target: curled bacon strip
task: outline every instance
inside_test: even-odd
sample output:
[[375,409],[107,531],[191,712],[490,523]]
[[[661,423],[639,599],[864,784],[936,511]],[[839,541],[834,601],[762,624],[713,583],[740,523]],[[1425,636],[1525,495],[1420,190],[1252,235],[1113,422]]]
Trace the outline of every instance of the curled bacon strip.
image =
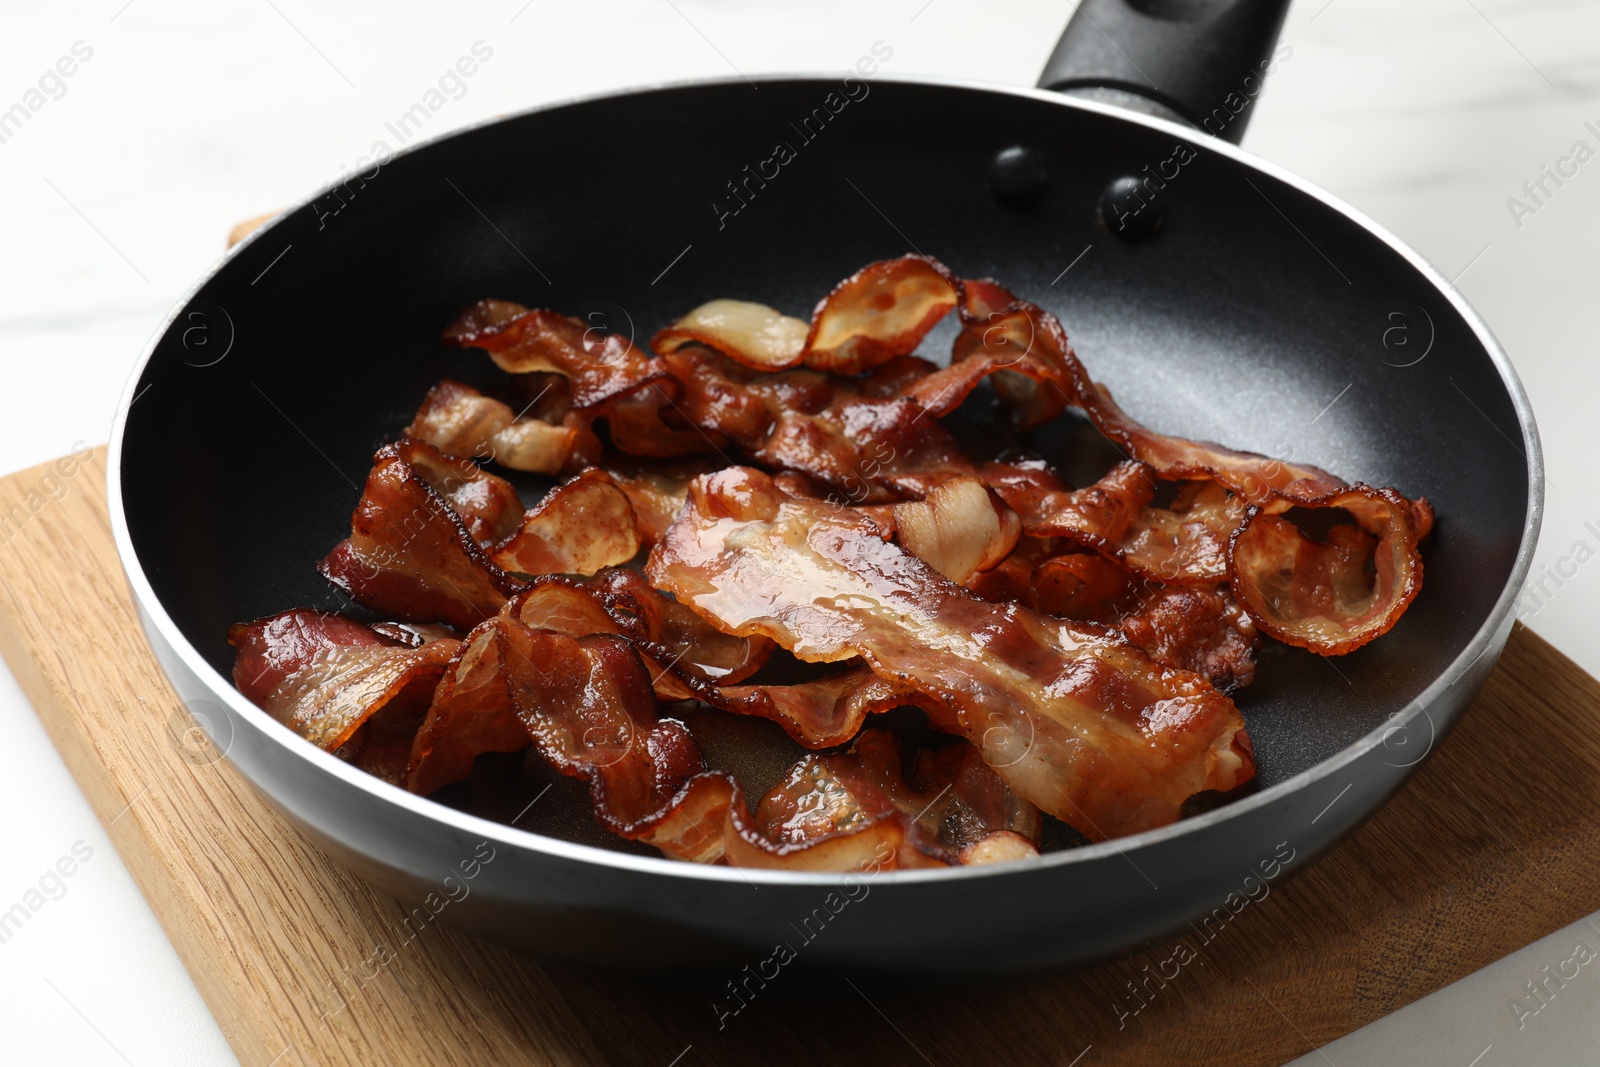
[[[318,566],[324,576],[359,603],[387,615],[406,620],[441,621],[466,631],[494,613],[521,585],[488,559],[463,518],[434,486],[426,472],[437,472],[440,454],[428,444],[407,439],[380,448],[352,519],[352,535],[335,547]],[[490,523],[486,515],[477,515],[479,522]]]
[[519,528],[494,551],[492,561],[503,570],[531,575],[550,574],[592,574],[604,567],[625,563],[638,553],[641,544],[629,499],[606,472],[592,467],[550,491],[538,505],[527,511]]
[[959,743],[919,754],[908,782],[902,770],[903,755],[896,737],[886,730],[865,730],[846,753],[809,756],[797,763],[782,782],[763,798],[747,820],[734,807],[726,843],[727,862],[738,866],[820,870],[859,870],[875,863],[886,869],[994,862],[1036,856],[1041,819],[1034,806],[1016,798],[969,744]]
[[1120,636],[1092,626],[1059,621],[1014,605],[990,605],[878,536],[872,524],[835,505],[785,497],[760,471],[732,468],[694,481],[687,509],[649,557],[647,576],[730,634],[766,634],[805,661],[828,662],[859,656],[879,675],[915,688],[948,709],[940,724],[969,737],[1015,792],[1098,841],[1173,822],[1186,798],[1201,790],[1230,790],[1255,773],[1249,742],[1237,709],[1200,676],[1158,667]]
[[1013,408],[1013,419],[1021,430],[1038,426],[1062,412],[1072,396],[1071,365],[1077,362],[1058,319],[1033,304],[1020,300],[992,281],[970,281],[963,283],[962,330],[956,339],[950,365],[925,375],[904,393],[935,415],[943,415],[959,406],[982,380],[992,376],[996,394]]
[[1118,555],[1124,564],[1141,575],[1165,582],[1181,584],[1208,584],[1226,580],[1229,542],[1234,532],[1244,523],[1247,507],[1242,499],[1217,482],[1203,480],[1184,482],[1169,508],[1143,507],[1118,544]]
[[1120,409],[1104,386],[1090,382],[1080,363],[1076,365],[1081,387],[1080,406],[1103,433],[1166,479],[1213,479],[1251,504],[1260,505],[1277,498],[1293,500],[1314,500],[1344,486],[1344,481],[1314,466],[1293,464],[1278,459],[1157,433],[1137,422]]
[[842,282],[815,308],[803,358],[808,367],[837,374],[857,374],[913,351],[922,339],[959,301],[960,286],[949,270],[935,259],[919,255],[909,255],[870,264]]
[[676,518],[687,499],[689,482],[692,478],[716,468],[707,463],[685,460],[672,465],[648,467],[633,465],[611,464],[605,469],[627,498],[633,510],[641,542],[647,547],[656,543]]
[[806,369],[759,376],[705,349],[684,348],[663,359],[684,383],[679,411],[699,428],[730,440],[755,460],[778,469],[801,472],[856,501],[875,502],[896,498],[901,490],[924,492],[953,475],[971,472],[972,466],[949,433],[916,402],[905,397],[867,394],[854,386],[871,385],[876,393],[883,383],[847,383]]
[[1233,540],[1229,568],[1235,593],[1262,631],[1284,642],[1334,656],[1355,650],[1391,628],[1420,589],[1423,565],[1417,547],[1419,513],[1431,525],[1431,511],[1424,501],[1413,503],[1391,489],[1376,489],[1356,484],[1295,505],[1315,512],[1341,508],[1353,521],[1335,522],[1320,541],[1306,536],[1289,518],[1265,508],[1253,508]]
[[1155,486],[1150,470],[1139,463],[1125,462],[1118,465],[1094,485],[1073,491],[1041,463],[985,464],[979,472],[1003,500],[1020,516],[1023,529],[1033,537],[1064,537],[1115,556],[1117,547],[1145,506],[1154,498]]
[[436,688],[424,719],[413,738],[406,770],[399,784],[413,792],[425,795],[470,775],[477,756],[487,752],[517,752],[529,747],[530,737],[512,712],[506,674],[501,668],[502,660],[513,653],[505,638],[503,620],[498,617],[479,625],[461,644]]
[[232,677],[240,692],[278,721],[329,752],[345,744],[372,716],[385,709],[414,710],[427,705],[434,687],[461,642],[446,639],[431,641],[415,649],[397,644],[347,617],[302,608],[231,627],[227,638],[236,651]]
[[765,305],[742,301],[717,299],[695,308],[655,335],[650,344],[659,354],[668,354],[688,344],[704,345],[757,370],[783,370],[799,364],[804,353],[809,326],[805,321],[787,316]]
[[484,348],[499,367],[511,373],[550,372],[564,376],[569,382],[571,402],[576,409],[588,409],[670,377],[666,369],[621,335],[593,328],[581,320],[543,309],[531,310],[509,302],[486,299],[469,309],[445,330],[444,339],[452,344]]
[[1022,520],[977,478],[959,476],[938,486],[924,500],[893,505],[893,517],[900,544],[908,551],[956,583],[965,583],[972,574],[995,567],[1011,553],[1021,534]]
[[619,634],[633,639],[650,674],[657,699],[670,702],[689,700],[694,695],[683,679],[642,647],[641,628],[637,623],[638,607],[632,599],[623,599],[600,588],[561,576],[545,576],[535,580],[530,588],[509,601],[501,614],[537,629],[543,629],[573,637],[581,637],[599,633]]
[[555,425],[538,418],[517,418],[510,406],[461,383],[446,379],[430,390],[405,434],[429,443],[452,455],[484,457],[511,469],[550,474],[561,471],[579,443],[579,427]]
[[448,455],[423,442],[402,442],[400,448],[406,459],[462,520],[471,536],[479,543],[486,546],[503,539],[515,530],[522,513],[521,500],[515,488],[507,481],[483,470],[469,459]]
[[795,741],[810,748],[826,748],[843,744],[858,734],[867,716],[918,703],[921,696],[913,689],[881,677],[865,667],[856,667],[819,679],[788,685],[694,685],[694,692],[702,701],[727,712],[769,719],[784,728]]
[[728,635],[709,624],[697,613],[660,592],[635,571],[611,567],[595,576],[592,585],[613,598],[612,614],[630,624],[624,632],[655,657],[671,664],[670,668],[688,680],[729,684],[745,679],[764,665],[775,646],[765,638]]
[[1228,694],[1253,682],[1256,666],[1253,652],[1258,640],[1256,624],[1232,596],[1227,587],[1173,586],[1156,589],[1135,609],[1123,615],[1117,622],[1124,634],[1158,663],[1204,675],[1219,690]]
[[577,639],[504,620],[500,622],[512,654],[501,660],[514,713],[543,759],[563,774],[589,781],[596,815],[603,825],[620,836],[656,845],[669,854],[690,860],[704,858],[699,841],[661,830],[670,820],[684,784],[706,768],[697,747],[682,722],[659,718],[647,671],[632,644],[618,635],[598,634]]
[[[704,802],[690,781],[705,770],[699,751],[682,722],[659,717],[644,665],[630,641],[609,633],[578,638],[526,626],[512,618],[498,617],[475,630],[438,693],[415,740],[406,782],[412,790],[425,793],[466,776],[476,755],[488,751],[517,751],[530,745],[558,772],[589,782],[596,818],[618,836],[653,844],[679,859],[714,860],[721,854],[720,817],[704,830],[682,819],[686,809]],[[718,782],[711,801],[725,804],[726,785]]]

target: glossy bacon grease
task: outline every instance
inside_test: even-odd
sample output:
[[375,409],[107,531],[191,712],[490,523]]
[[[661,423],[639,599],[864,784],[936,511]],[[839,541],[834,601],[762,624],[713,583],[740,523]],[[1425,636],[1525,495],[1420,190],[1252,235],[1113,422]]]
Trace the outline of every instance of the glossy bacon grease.
[[[400,438],[378,450],[346,538],[318,566],[340,593],[379,621],[301,608],[233,627],[234,680],[244,695],[303,738],[391,784],[426,795],[473,777],[480,756],[530,752],[549,770],[585,783],[599,825],[680,861],[805,870],[870,870],[1013,861],[1036,855],[1049,817],[1098,842],[1173,823],[1196,794],[1234,790],[1254,777],[1254,752],[1234,695],[1252,682],[1263,636],[1327,655],[1345,655],[1388,631],[1417,595],[1433,513],[1426,501],[1340,479],[1320,469],[1161,434],[1136,422],[1085,371],[1056,316],[989,280],[961,280],[933,258],[911,255],[868,265],[824,296],[807,321],[749,300],[716,299],[692,309],[642,344],[559,312],[484,299],[446,328],[448,343],[485,350],[505,380],[487,391],[446,379],[428,393]],[[1086,417],[1126,458],[1090,485],[1068,485],[1044,456],[970,456],[942,420],[978,393],[1005,406],[1018,434],[1060,417]],[[759,797],[708,758],[737,719],[766,719],[792,742],[792,765]],[[914,352],[952,311],[956,338],[944,367]],[[556,479],[532,506],[493,468]]]

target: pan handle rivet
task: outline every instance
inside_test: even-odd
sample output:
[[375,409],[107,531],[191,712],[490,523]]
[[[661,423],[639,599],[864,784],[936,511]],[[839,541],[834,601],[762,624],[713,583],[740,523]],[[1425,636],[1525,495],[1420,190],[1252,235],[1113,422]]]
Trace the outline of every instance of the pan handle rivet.
[[1125,175],[1112,181],[1102,193],[1099,202],[1099,213],[1103,225],[1116,236],[1131,243],[1141,243],[1153,239],[1163,226],[1166,216],[1166,203],[1157,196],[1149,181]]
[[1004,206],[1018,210],[1030,208],[1040,201],[1049,186],[1049,174],[1042,154],[1034,148],[1022,145],[1013,145],[1000,150],[991,161],[988,172],[989,187],[996,200]]

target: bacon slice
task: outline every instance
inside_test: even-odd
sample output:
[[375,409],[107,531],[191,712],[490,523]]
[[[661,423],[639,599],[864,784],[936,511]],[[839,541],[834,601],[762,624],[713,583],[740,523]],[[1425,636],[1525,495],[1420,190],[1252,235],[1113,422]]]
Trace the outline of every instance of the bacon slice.
[[532,740],[512,711],[505,673],[501,669],[502,660],[513,653],[505,637],[499,616],[480,625],[469,634],[446,669],[411,746],[408,763],[400,785],[423,796],[469,776],[477,756],[487,752],[518,752],[530,746]]
[[901,747],[892,732],[867,729],[845,753],[809,756],[796,764],[781,783],[760,800],[752,817],[744,819],[735,807],[725,848],[730,865],[814,870],[895,869],[1018,859],[1036,855],[1040,822],[1037,809],[1011,794],[970,745],[959,743],[919,754],[909,782],[903,773]]
[[483,470],[470,460],[444,453],[428,443],[402,441],[399,448],[405,458],[462,520],[474,541],[486,546],[503,539],[516,529],[522,514],[522,504],[516,489],[507,481]]
[[935,415],[943,415],[959,406],[982,380],[992,376],[996,394],[1012,407],[1013,420],[1021,430],[1036,427],[1061,413],[1073,395],[1071,367],[1076,361],[1065,333],[1056,317],[1035,305],[1021,300],[989,280],[963,282],[962,329],[956,340],[950,364],[921,378],[903,393]]
[[717,468],[704,461],[685,460],[674,464],[655,466],[627,465],[614,463],[607,466],[606,471],[626,496],[633,510],[640,538],[645,548],[654,545],[676,518],[687,499],[689,482],[695,477]]
[[1124,447],[1130,455],[1154,469],[1164,479],[1213,479],[1251,504],[1262,505],[1276,498],[1313,501],[1344,486],[1343,480],[1318,468],[1236,450],[1206,442],[1198,442],[1158,433],[1133,420],[1114,402],[1107,387],[1089,382],[1079,363],[1082,393],[1078,399],[1086,414],[1107,437]]
[[[653,688],[658,699],[672,703],[693,699],[694,693],[680,676],[645,649],[643,628],[637,621],[640,610],[632,598],[622,598],[592,584],[586,584],[561,576],[545,576],[535,580],[530,588],[512,599],[501,612],[503,616],[516,619],[526,625],[576,638],[600,633],[617,634],[633,639],[650,674]],[[718,636],[726,641],[739,640]]]
[[593,328],[582,320],[542,309],[530,310],[506,301],[484,300],[466,311],[443,332],[448,343],[485,349],[497,365],[510,373],[552,372],[568,379],[572,405],[579,410],[588,409],[638,390],[651,383],[671,379],[668,370],[621,335]]
[[511,469],[548,474],[561,472],[579,443],[579,427],[555,425],[538,418],[517,418],[510,406],[461,383],[446,379],[431,389],[405,433],[453,455],[483,457]]
[[895,505],[892,514],[901,546],[954,582],[965,583],[972,574],[995,567],[1011,553],[1021,535],[1022,520],[977,478],[959,476],[941,484],[923,500]]
[[702,616],[652,587],[639,572],[610,567],[594,576],[590,586],[606,594],[609,613],[623,625],[621,632],[632,638],[640,648],[688,681],[729,685],[749,677],[766,663],[775,645],[769,640],[760,636],[743,637],[726,634],[708,623]]
[[461,642],[447,639],[433,641],[414,649],[394,643],[347,617],[300,608],[231,627],[227,638],[235,650],[233,678],[240,692],[278,721],[325,750],[333,751],[344,744],[379,711],[416,711],[427,706],[437,682]]
[[925,335],[959,302],[959,284],[942,262],[920,255],[909,255],[870,264],[843,281],[817,305],[806,341],[804,363],[813,369],[839,374],[857,374],[914,351]]
[[1215,481],[1201,480],[1184,483],[1169,508],[1143,507],[1118,544],[1118,556],[1125,565],[1141,575],[1167,583],[1210,584],[1227,580],[1228,545],[1234,532],[1243,524],[1248,509],[1243,499]]
[[680,818],[698,791],[685,788],[705,770],[704,762],[686,727],[676,720],[659,718],[646,669],[632,643],[618,635],[598,634],[579,639],[523,626],[512,620],[498,620],[511,654],[501,659],[513,711],[543,759],[562,774],[588,781],[597,819],[614,834],[656,846],[672,857],[697,861],[715,860],[722,852],[715,825],[699,829]]
[[719,299],[698,306],[655,335],[650,345],[659,353],[668,354],[687,344],[702,344],[746,365],[759,370],[782,370],[800,364],[810,326],[805,321],[784,315],[765,305],[737,300]]
[[606,472],[591,468],[551,490],[539,504],[526,512],[520,527],[493,552],[492,561],[503,570],[531,575],[552,574],[592,574],[604,567],[625,563],[638,553],[641,546],[632,508],[627,497]]
[[415,792],[426,793],[467,776],[477,755],[490,751],[518,751],[531,745],[557,772],[589,782],[596,818],[618,836],[651,843],[675,858],[710,862],[721,855],[723,825],[732,784],[723,777],[706,775],[702,757],[683,723],[659,717],[644,665],[630,641],[609,633],[578,638],[529,627],[506,615],[488,621],[470,635],[417,733],[405,784]]
[[1034,537],[1064,537],[1113,557],[1137,574],[1166,583],[1213,585],[1227,579],[1228,544],[1234,532],[1243,524],[1248,504],[1215,480],[1195,480],[1182,483],[1168,507],[1153,506],[1157,486],[1154,470],[1138,462],[1122,462],[1092,486],[1073,491],[1037,460],[1019,463],[980,465],[979,472],[1020,515],[1026,532]]
[[1123,615],[1118,623],[1123,633],[1158,663],[1204,675],[1220,692],[1231,693],[1252,683],[1256,668],[1254,653],[1258,638],[1256,625],[1229,592],[1227,587],[1178,586],[1159,588],[1136,609]]
[[465,631],[496,613],[507,598],[522,586],[488,559],[463,520],[423,473],[438,452],[422,442],[404,440],[380,448],[352,519],[352,532],[318,566],[325,577],[361,604],[397,619],[429,622],[442,621]]
[[1077,543],[1115,555],[1118,545],[1144,507],[1154,498],[1155,483],[1148,468],[1138,463],[1121,462],[1096,483],[1081,490],[1072,490],[1040,462],[1009,464],[984,464],[978,471],[1002,499],[1020,516],[1023,529],[1033,537],[1068,537]]
[[921,702],[920,693],[909,687],[881,677],[866,667],[853,667],[821,679],[786,685],[694,685],[695,695],[710,705],[732,713],[768,719],[783,727],[793,739],[809,748],[826,748],[844,744],[859,733],[863,724],[870,715]]
[[1021,602],[1047,614],[1074,620],[1118,625],[1137,602],[1137,592],[1132,575],[1117,563],[1098,555],[1075,550],[1043,559],[1033,567],[1026,596],[1019,598]]
[[1334,656],[1349,653],[1391,629],[1422,586],[1422,563],[1418,547],[1418,513],[1431,528],[1432,513],[1425,501],[1411,502],[1395,491],[1356,484],[1295,505],[1315,512],[1341,508],[1351,521],[1336,521],[1319,541],[1306,536],[1289,518],[1265,508],[1252,508],[1242,528],[1234,535],[1229,570],[1235,594],[1262,631],[1286,643]]
[[685,385],[679,411],[695,425],[736,444],[749,458],[776,468],[803,473],[861,503],[895,499],[903,491],[922,494],[949,477],[972,472],[972,466],[948,432],[917,403],[905,397],[870,395],[828,376],[804,369],[760,376],[705,349],[685,347],[664,358]]
[[1200,676],[1158,667],[1122,637],[1093,626],[1055,620],[1018,606],[988,604],[877,535],[871,524],[838,505],[784,497],[758,470],[734,468],[695,480],[688,506],[648,561],[649,579],[731,634],[765,634],[805,661],[828,662],[859,656],[879,675],[914,687],[949,710],[943,724],[970,738],[1013,791],[1100,841],[1173,822],[1186,798],[1201,790],[1231,790],[1255,772],[1239,711]]

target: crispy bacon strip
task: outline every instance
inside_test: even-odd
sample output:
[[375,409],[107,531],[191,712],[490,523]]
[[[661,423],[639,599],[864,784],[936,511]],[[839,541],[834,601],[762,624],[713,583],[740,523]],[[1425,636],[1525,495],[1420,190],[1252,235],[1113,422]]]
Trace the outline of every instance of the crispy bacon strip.
[[759,376],[703,348],[686,347],[663,359],[684,383],[678,410],[696,426],[729,440],[754,460],[776,468],[803,473],[857,502],[877,502],[895,498],[903,491],[922,494],[950,476],[972,472],[972,466],[949,433],[916,402],[900,396],[870,395],[834,378],[804,369]]
[[677,859],[713,861],[722,850],[713,826],[698,831],[673,817],[690,800],[684,787],[705,770],[704,762],[686,727],[676,720],[659,718],[647,671],[632,643],[617,635],[599,634],[577,639],[500,620],[511,654],[502,659],[513,711],[543,759],[561,773],[588,781],[598,821],[618,836],[651,844]]
[[645,666],[630,641],[611,633],[578,637],[532,628],[504,615],[483,624],[469,638],[418,731],[406,780],[409,789],[426,793],[466,776],[476,756],[486,751],[517,751],[531,744],[556,771],[588,782],[597,820],[619,836],[652,844],[676,858],[711,862],[720,856],[729,782],[704,774],[704,761],[683,723],[659,717]]
[[804,353],[809,326],[805,321],[784,315],[765,305],[737,300],[719,299],[698,306],[655,335],[650,344],[658,353],[667,354],[687,344],[699,344],[714,349],[743,364],[758,370],[784,370],[799,364]]
[[1418,549],[1418,514],[1431,527],[1432,513],[1425,501],[1411,502],[1392,489],[1377,489],[1357,484],[1296,505],[1312,511],[1342,509],[1351,521],[1337,521],[1319,541],[1306,536],[1290,519],[1269,509],[1253,508],[1233,540],[1229,571],[1235,593],[1262,631],[1286,643],[1334,656],[1349,653],[1391,629],[1422,586],[1422,563]]
[[1258,642],[1257,626],[1230,593],[1228,587],[1173,586],[1156,589],[1136,609],[1123,615],[1118,623],[1124,634],[1158,663],[1204,675],[1218,690],[1229,694],[1252,683],[1255,672],[1254,650]]
[[[644,647],[642,627],[636,621],[640,609],[631,598],[622,598],[599,587],[561,576],[546,576],[535,579],[529,589],[508,601],[501,614],[537,629],[543,629],[577,638],[599,633],[619,634],[633,639],[649,672],[657,699],[669,702],[691,700],[695,695],[683,679]],[[739,640],[718,635],[726,641]]]
[[1175,821],[1185,800],[1198,791],[1231,789],[1254,775],[1254,765],[1242,719],[1230,701],[1197,675],[1158,667],[1123,638],[1096,627],[1055,620],[1015,605],[990,605],[877,535],[871,523],[836,505],[784,497],[758,470],[732,468],[694,481],[688,506],[648,560],[649,579],[731,634],[765,634],[806,661],[827,662],[859,656],[879,675],[914,687],[948,709],[941,724],[970,738],[1015,792],[1100,841]]
[[1115,467],[1096,484],[1072,491],[1041,463],[1031,461],[1011,464],[983,464],[980,473],[1021,516],[1025,532],[1035,537],[1064,537],[1113,557],[1137,574],[1166,583],[1211,585],[1227,579],[1228,542],[1243,523],[1247,507],[1245,500],[1214,480],[1184,481],[1168,508],[1152,505],[1156,490],[1155,471],[1138,462],[1124,462]]
[[916,689],[882,678],[866,667],[853,667],[824,678],[788,685],[737,685],[719,686],[700,683],[693,686],[696,695],[705,702],[727,712],[768,719],[783,727],[795,741],[810,748],[826,748],[843,744],[858,734],[867,716],[918,703],[922,699]]
[[687,499],[689,482],[692,478],[718,468],[704,461],[686,460],[669,465],[650,466],[611,464],[606,467],[607,473],[627,497],[632,507],[641,541],[645,547],[653,546],[676,518]]
[[443,332],[448,343],[485,349],[498,366],[511,373],[552,372],[568,379],[572,406],[582,411],[671,378],[666,368],[621,335],[594,328],[582,320],[542,309],[530,310],[508,301],[483,300],[466,311]]
[[625,563],[638,553],[641,544],[629,499],[605,471],[593,467],[551,490],[539,504],[526,512],[520,527],[493,552],[492,561],[503,570],[531,575],[550,574],[592,574],[604,567]]
[[731,685],[750,676],[766,663],[775,645],[768,639],[757,636],[743,637],[726,634],[708,623],[701,615],[655,589],[636,571],[610,567],[596,574],[589,585],[609,597],[608,612],[624,626],[621,632],[633,639],[640,648],[688,681]]
[[465,631],[494,614],[521,585],[488,559],[464,520],[424,474],[438,453],[426,444],[407,439],[378,450],[362,496],[352,517],[352,536],[338,544],[318,566],[323,575],[359,603],[394,618],[427,622],[442,621]]
[[578,426],[555,425],[538,418],[517,418],[510,406],[461,383],[446,379],[431,389],[405,433],[453,455],[483,457],[511,469],[550,474],[562,471],[579,442]]
[[346,616],[298,609],[231,627],[227,638],[236,651],[232,675],[239,691],[278,721],[325,750],[339,749],[378,711],[425,708],[437,682],[461,642],[447,639],[432,641],[416,649],[396,644]]
[[805,344],[804,363],[812,369],[846,375],[857,374],[914,351],[924,336],[959,302],[960,286],[949,270],[935,259],[919,255],[909,255],[870,264],[843,281],[817,305]]
[[1023,530],[1034,537],[1064,537],[1115,556],[1119,543],[1143,509],[1154,497],[1155,483],[1148,468],[1130,461],[1117,465],[1098,482],[1083,489],[1072,490],[1041,463],[983,464],[979,473],[1021,519]]
[[1027,595],[1017,599],[1029,606],[1051,615],[1075,620],[1117,625],[1137,602],[1137,591],[1131,574],[1117,563],[1098,554],[1073,551],[1043,559],[1034,566],[1028,581]]
[[1105,555],[1077,550],[1063,552],[1051,541],[1027,538],[998,568],[969,578],[968,587],[988,601],[1013,601],[1060,618],[1116,626],[1159,665],[1202,674],[1225,694],[1248,685],[1254,676],[1257,626],[1240,607],[1226,586],[1164,586],[1152,579],[1135,574]]
[[1141,575],[1164,582],[1182,584],[1213,584],[1227,579],[1228,546],[1233,533],[1244,523],[1247,507],[1243,499],[1215,481],[1200,480],[1183,483],[1174,502],[1167,508],[1143,507],[1119,542],[1117,554],[1124,564]]
[[1311,502],[1344,486],[1345,482],[1320,468],[1241,451],[1206,442],[1198,442],[1158,433],[1133,420],[1114,402],[1107,387],[1090,382],[1080,363],[1076,366],[1082,409],[1104,434],[1166,479],[1209,479],[1219,483],[1251,504],[1262,505],[1276,498]]
[[1077,362],[1058,319],[1033,304],[1016,299],[1010,292],[990,281],[963,282],[961,315],[963,327],[955,342],[950,365],[924,376],[903,393],[940,417],[958,407],[981,381],[992,376],[996,394],[1012,407],[1013,420],[1021,430],[1033,428],[1060,414],[1073,396],[1071,365]]
[[965,583],[972,574],[995,567],[1011,553],[1021,534],[1022,524],[1016,513],[1006,505],[978,478],[959,476],[940,485],[923,500],[893,505],[893,519],[901,546],[954,582]]
[[406,459],[462,520],[475,541],[486,546],[503,539],[516,529],[522,513],[521,500],[515,488],[507,481],[481,469],[471,460],[444,453],[428,443],[401,441],[400,450]]
[[510,600],[501,613],[532,627],[578,637],[599,633],[613,633],[628,637],[636,645],[651,675],[658,699],[674,702],[693,698],[690,683],[728,685],[743,680],[764,665],[774,646],[768,639],[736,637],[719,632],[693,611],[652,588],[637,572],[608,566],[586,581],[557,576],[537,577],[528,589]]
[[919,753],[909,782],[903,772],[901,746],[891,731],[866,730],[846,753],[808,756],[793,767],[787,777],[759,802],[748,820],[734,807],[726,843],[727,862],[737,866],[819,870],[861,870],[872,864],[886,869],[994,862],[1036,856],[1040,819],[1036,807],[1015,797],[969,744],[961,743]]
[[477,756],[487,752],[519,752],[532,744],[529,735],[512,712],[506,678],[500,662],[511,653],[500,616],[476,627],[461,644],[439,683],[423,721],[414,736],[407,766],[400,783],[411,792],[426,795],[470,775]]

